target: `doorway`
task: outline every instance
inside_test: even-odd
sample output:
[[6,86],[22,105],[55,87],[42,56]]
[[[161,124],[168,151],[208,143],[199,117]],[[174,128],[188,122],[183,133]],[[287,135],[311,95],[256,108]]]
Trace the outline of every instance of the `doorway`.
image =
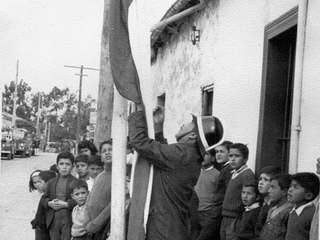
[[256,172],[260,172],[263,167],[270,166],[280,167],[284,172],[288,172],[290,144],[292,108],[294,77],[294,70],[297,30],[297,23],[298,9],[295,8],[267,26],[265,33],[264,56],[262,80],[261,103],[260,111],[259,130],[257,152]]

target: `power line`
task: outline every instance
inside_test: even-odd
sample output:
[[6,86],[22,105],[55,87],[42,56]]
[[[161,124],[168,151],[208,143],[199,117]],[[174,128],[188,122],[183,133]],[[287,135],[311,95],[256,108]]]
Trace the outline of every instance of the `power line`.
[[[64,65],[64,67],[75,68],[80,69],[80,74],[74,74],[80,76],[79,87],[79,93],[78,108],[78,112],[77,127],[76,140],[77,144],[79,143],[80,139],[80,131],[81,121],[80,116],[81,110],[80,112],[81,106],[81,101],[82,83],[82,76],[88,76],[84,74],[83,73],[83,69],[89,70],[93,70],[100,71],[100,69],[92,68],[83,67],[83,65],[79,66],[74,66]],[[77,152],[77,147],[76,149],[76,154]]]

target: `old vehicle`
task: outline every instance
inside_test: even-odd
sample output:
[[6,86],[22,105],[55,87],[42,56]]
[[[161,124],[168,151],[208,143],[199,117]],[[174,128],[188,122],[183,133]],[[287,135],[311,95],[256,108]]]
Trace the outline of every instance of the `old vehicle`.
[[21,158],[30,157],[32,153],[32,138],[26,129],[22,128],[18,128],[14,130],[14,137],[16,149],[15,154],[16,156],[20,156]]
[[32,155],[33,148],[32,145],[32,141],[33,139],[32,134],[28,133],[27,129],[21,128],[17,128],[13,129],[10,129],[3,132],[2,133],[2,142],[1,155],[2,157],[6,157],[8,159],[12,159],[15,157],[13,156],[18,156],[22,158],[29,157]]
[[15,149],[15,145],[14,141],[11,136],[7,137],[7,133],[6,135],[5,132],[2,132],[1,145],[1,158],[5,158],[9,160],[14,159]]

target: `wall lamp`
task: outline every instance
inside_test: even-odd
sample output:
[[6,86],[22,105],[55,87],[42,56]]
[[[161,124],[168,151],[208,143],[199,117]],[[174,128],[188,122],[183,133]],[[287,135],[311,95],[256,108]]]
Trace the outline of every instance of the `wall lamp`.
[[197,42],[201,41],[200,40],[200,30],[196,28],[195,24],[194,26],[193,24],[192,29],[193,33],[192,31],[190,38],[191,36],[191,41],[194,46]]

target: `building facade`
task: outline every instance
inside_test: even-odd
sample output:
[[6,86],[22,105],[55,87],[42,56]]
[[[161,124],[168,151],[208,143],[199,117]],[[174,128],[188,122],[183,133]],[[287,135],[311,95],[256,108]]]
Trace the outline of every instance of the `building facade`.
[[[198,115],[213,115],[223,119],[227,127],[227,140],[247,144],[250,152],[248,166],[257,172],[265,166],[272,165],[278,166],[291,173],[306,171],[315,172],[315,163],[320,154],[320,90],[320,68],[316,67],[320,65],[320,29],[318,25],[320,18],[320,3],[316,0],[285,0],[281,1],[269,0],[245,0],[239,1],[225,0],[223,1],[209,1],[206,7],[168,25],[162,32],[153,47],[156,53],[152,61],[152,75],[155,81],[155,101],[166,108],[165,134],[170,142],[174,141],[174,129],[178,130],[182,123],[191,121],[191,113]],[[200,41],[193,44],[190,36],[195,33],[193,26],[200,31]]]

